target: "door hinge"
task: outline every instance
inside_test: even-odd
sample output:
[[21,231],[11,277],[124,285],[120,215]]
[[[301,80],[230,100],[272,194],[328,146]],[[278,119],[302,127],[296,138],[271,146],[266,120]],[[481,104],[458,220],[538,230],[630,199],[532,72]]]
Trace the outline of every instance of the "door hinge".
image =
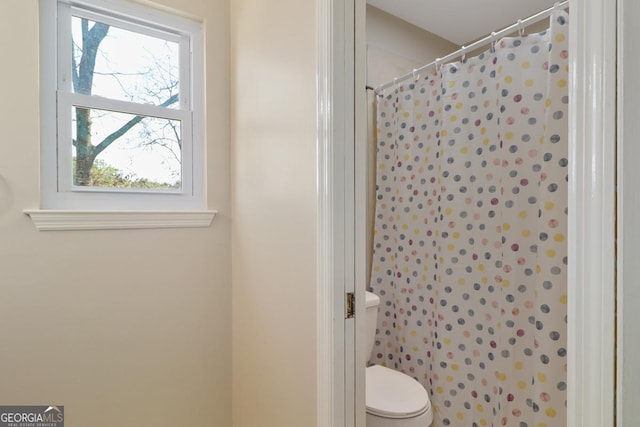
[[347,319],[354,318],[355,316],[355,294],[352,292],[350,292],[345,294],[345,318]]

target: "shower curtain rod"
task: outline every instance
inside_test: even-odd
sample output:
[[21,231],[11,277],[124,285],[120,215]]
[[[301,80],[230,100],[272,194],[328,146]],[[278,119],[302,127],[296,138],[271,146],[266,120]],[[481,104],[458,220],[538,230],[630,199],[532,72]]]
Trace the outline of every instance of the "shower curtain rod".
[[434,65],[437,66],[450,60],[464,55],[468,52],[477,49],[490,43],[494,43],[499,39],[518,30],[522,30],[527,26],[540,21],[548,17],[556,10],[566,9],[569,5],[570,0],[565,0],[547,9],[537,13],[525,19],[518,20],[516,23],[497,32],[493,32],[488,36],[475,42],[468,46],[463,46],[458,50],[442,58],[438,58],[434,61],[399,77],[394,78],[392,81],[378,86],[375,90],[376,94],[380,94],[384,90],[412,77],[417,80],[419,73]]

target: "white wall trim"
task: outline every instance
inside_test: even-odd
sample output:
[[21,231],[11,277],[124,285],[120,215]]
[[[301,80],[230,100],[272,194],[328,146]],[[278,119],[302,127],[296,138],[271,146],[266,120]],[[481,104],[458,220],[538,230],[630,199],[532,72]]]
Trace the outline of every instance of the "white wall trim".
[[615,230],[616,74],[616,2],[608,0],[580,0],[571,3],[570,48],[572,85],[570,99],[570,183],[569,187],[568,352],[568,427],[608,427],[614,424],[615,315]]
[[31,218],[38,230],[43,231],[99,230],[114,229],[144,229],[209,227],[218,211],[213,210],[193,211],[87,211],[65,210],[44,210],[35,209],[22,211]]
[[317,289],[317,344],[318,348],[317,371],[317,427],[330,427],[334,416],[333,365],[333,297],[334,291],[331,278],[333,269],[331,251],[333,237],[331,231],[333,209],[330,196],[331,142],[330,112],[328,105],[331,100],[329,94],[329,83],[332,51],[329,41],[331,30],[331,0],[317,0],[318,65],[317,76],[317,148],[318,174],[317,178],[318,210],[317,230],[318,236],[317,262],[318,266]]
[[317,373],[317,427],[344,427],[344,389],[346,380],[343,375],[345,359],[344,344],[344,312],[339,300],[344,293],[344,265],[343,261],[344,237],[337,232],[344,229],[344,200],[342,194],[344,154],[340,150],[340,142],[345,123],[339,119],[344,106],[336,95],[337,80],[344,79],[344,70],[340,71],[344,61],[344,38],[335,32],[344,27],[344,19],[340,15],[342,5],[336,0],[317,0],[317,34],[318,38],[317,55],[317,151],[318,235],[317,342],[318,350]]

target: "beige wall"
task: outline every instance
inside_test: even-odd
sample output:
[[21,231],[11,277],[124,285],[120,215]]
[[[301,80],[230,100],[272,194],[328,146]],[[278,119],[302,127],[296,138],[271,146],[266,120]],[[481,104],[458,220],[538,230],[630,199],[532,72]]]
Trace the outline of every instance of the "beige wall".
[[68,426],[220,426],[231,426],[231,348],[230,217],[228,83],[229,28],[227,0],[162,0],[167,5],[206,19],[207,47],[207,147],[209,207],[221,211],[210,228],[161,230],[38,232],[21,210],[39,207],[38,8],[37,0],[4,0],[0,21],[2,65],[0,69],[4,100],[0,105],[0,316],[0,404],[64,404]]
[[372,6],[367,5],[366,16],[367,70],[367,84],[374,87],[392,80],[395,77],[411,72],[414,68],[418,68],[456,50],[458,46],[448,41]]
[[234,224],[233,229],[233,407],[234,427],[295,427],[316,425],[316,208],[316,50],[316,6],[314,1],[285,0],[276,2],[265,0],[233,0],[231,4],[232,62],[232,131],[233,135],[232,176]]

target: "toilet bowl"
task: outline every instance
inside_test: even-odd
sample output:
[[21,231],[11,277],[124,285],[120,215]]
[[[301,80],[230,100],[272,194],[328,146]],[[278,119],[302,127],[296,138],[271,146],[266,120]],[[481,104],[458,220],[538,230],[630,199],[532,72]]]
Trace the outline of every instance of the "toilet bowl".
[[[400,372],[378,365],[374,365],[366,368],[366,427],[427,427],[431,425],[433,420],[433,412],[427,392],[421,384],[411,377]],[[379,297],[370,292],[366,292],[367,345],[370,353],[374,343],[378,308],[380,301]]]

